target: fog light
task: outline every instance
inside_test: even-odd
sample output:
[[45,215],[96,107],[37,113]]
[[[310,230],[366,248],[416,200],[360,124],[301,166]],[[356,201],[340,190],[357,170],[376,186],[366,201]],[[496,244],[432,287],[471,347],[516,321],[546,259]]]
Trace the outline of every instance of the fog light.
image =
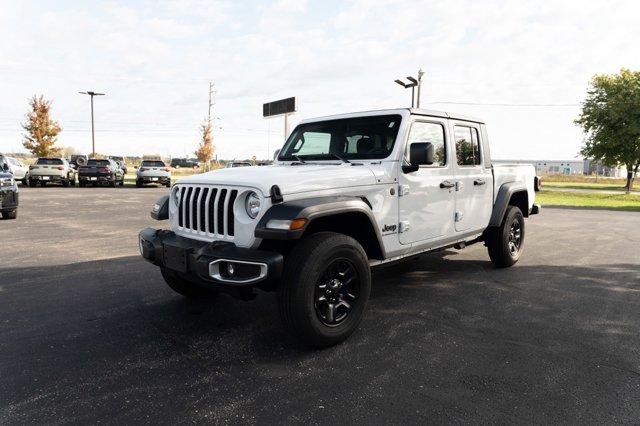
[[233,277],[235,274],[235,269],[233,264],[232,263],[228,263],[227,266],[227,272],[230,277]]

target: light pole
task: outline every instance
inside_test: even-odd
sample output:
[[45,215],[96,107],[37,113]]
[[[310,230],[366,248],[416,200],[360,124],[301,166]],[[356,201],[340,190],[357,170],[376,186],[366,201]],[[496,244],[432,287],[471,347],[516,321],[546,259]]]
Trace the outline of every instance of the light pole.
[[[411,88],[412,92],[411,107],[420,108],[420,102],[422,75],[423,77],[424,73],[421,68],[418,72],[418,77],[417,79],[411,76],[405,78],[410,82],[408,83],[396,78],[395,82],[405,88]],[[415,89],[417,86],[417,101],[416,103]]]
[[77,93],[89,95],[91,99],[91,116],[92,138],[92,157],[95,158],[95,141],[94,122],[94,118],[93,97],[95,96],[99,96],[106,95],[103,93],[99,93],[92,91],[88,91],[84,92],[79,92]]

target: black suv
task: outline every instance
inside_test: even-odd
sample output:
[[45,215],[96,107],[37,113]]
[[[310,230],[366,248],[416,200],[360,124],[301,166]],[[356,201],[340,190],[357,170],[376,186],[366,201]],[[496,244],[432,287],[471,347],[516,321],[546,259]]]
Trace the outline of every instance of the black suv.
[[183,167],[188,168],[199,168],[200,166],[197,160],[197,159],[175,158],[171,160],[170,166],[174,168],[179,168]]
[[84,187],[88,184],[92,184],[95,186],[102,183],[105,183],[113,187],[117,185],[123,186],[125,176],[124,172],[114,160],[108,159],[89,159],[86,165],[80,166],[78,174],[79,174],[79,183],[80,187]]
[[0,213],[3,219],[17,219],[18,199],[18,190],[17,185],[13,176],[9,171],[9,166],[5,163],[0,170]]

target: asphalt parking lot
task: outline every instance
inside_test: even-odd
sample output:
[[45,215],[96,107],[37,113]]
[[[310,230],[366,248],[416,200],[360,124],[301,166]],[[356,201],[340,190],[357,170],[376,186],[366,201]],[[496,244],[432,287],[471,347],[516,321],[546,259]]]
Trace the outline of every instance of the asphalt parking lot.
[[203,423],[419,423],[430,422],[569,423],[638,422],[640,411],[640,213],[557,209],[545,209],[542,215],[527,221],[526,252],[515,268],[494,270],[482,245],[476,245],[459,252],[453,250],[420,257],[403,264],[375,271],[370,306],[358,331],[342,345],[322,351],[307,350],[286,334],[279,322],[273,294],[261,293],[249,303],[223,296],[211,302],[190,302],[173,293],[163,282],[158,270],[137,255],[137,230],[156,224],[148,216],[150,206],[167,188],[23,188],[18,220],[0,222],[2,252],[0,267],[0,423]]

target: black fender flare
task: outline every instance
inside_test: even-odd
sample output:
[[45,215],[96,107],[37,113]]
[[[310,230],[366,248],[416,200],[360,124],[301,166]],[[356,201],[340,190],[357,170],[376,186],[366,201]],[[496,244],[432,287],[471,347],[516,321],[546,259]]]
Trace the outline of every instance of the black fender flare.
[[[303,199],[275,204],[267,210],[260,220],[255,230],[255,237],[263,239],[280,240],[293,240],[301,238],[307,228],[315,219],[345,213],[361,213],[365,215],[376,235],[377,241],[383,256],[385,252],[381,234],[369,203],[366,199],[354,196],[329,196]],[[297,219],[307,219],[305,226],[297,231],[267,228],[267,223],[271,220],[294,220]]]
[[[527,189],[524,183],[518,182],[509,182],[501,185],[495,200],[489,224],[490,227],[499,227],[509,204],[511,198],[515,193],[523,192],[527,193]],[[525,215],[529,212],[523,212]]]

